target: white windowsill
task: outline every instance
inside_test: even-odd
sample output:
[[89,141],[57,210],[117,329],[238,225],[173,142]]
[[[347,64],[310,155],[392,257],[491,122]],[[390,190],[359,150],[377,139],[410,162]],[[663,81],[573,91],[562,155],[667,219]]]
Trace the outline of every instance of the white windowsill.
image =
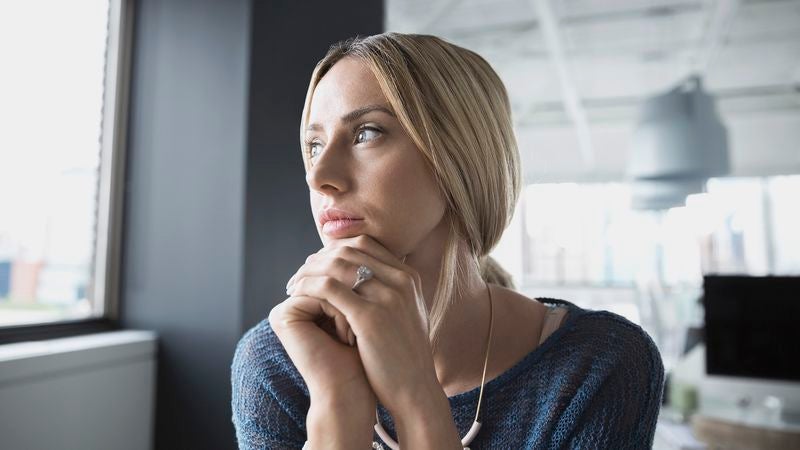
[[154,358],[157,347],[157,335],[154,331],[123,330],[72,337],[0,345],[0,385],[64,371],[81,370],[90,367],[120,364],[129,361]]

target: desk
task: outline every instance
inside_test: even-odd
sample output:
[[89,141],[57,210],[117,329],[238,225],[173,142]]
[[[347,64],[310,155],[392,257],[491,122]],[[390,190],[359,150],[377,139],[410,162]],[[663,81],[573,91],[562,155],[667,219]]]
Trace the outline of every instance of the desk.
[[800,449],[800,426],[750,417],[743,418],[719,413],[711,415],[707,414],[696,414],[692,419],[692,429],[695,436],[714,447],[722,447],[728,449],[782,449],[793,450]]
[[704,443],[696,439],[690,425],[674,421],[660,417],[657,424],[653,446],[653,450],[707,450],[708,448]]

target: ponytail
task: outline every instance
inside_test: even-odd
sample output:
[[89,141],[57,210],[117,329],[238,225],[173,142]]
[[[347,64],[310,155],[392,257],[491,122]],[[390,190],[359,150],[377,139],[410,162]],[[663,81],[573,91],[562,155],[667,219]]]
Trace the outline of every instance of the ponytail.
[[488,283],[499,285],[511,289],[515,289],[511,274],[501,267],[498,262],[488,255],[487,255],[480,259],[480,270],[482,279]]

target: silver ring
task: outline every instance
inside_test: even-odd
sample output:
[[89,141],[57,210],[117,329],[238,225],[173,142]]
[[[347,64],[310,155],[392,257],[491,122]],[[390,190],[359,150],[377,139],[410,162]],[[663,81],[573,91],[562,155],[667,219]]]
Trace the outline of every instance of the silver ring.
[[373,271],[366,266],[361,264],[357,270],[356,274],[357,276],[356,280],[353,286],[352,285],[352,290],[354,290],[363,283],[368,280],[372,278],[374,274]]

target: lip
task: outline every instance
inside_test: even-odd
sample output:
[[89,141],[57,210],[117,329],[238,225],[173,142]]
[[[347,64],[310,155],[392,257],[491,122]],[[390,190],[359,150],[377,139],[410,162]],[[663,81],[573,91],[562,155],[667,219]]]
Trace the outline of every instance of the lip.
[[323,224],[322,229],[323,233],[333,238],[339,238],[350,237],[354,235],[354,231],[364,223],[363,219],[353,219],[348,218],[344,219],[340,219],[328,220]]
[[359,227],[363,225],[364,219],[355,214],[343,209],[330,207],[324,209],[319,219],[322,232],[332,238],[341,238],[350,237],[355,235],[354,231]]
[[327,221],[335,221],[348,220],[352,221],[363,220],[363,218],[359,217],[353,213],[347,211],[342,209],[330,207],[324,210],[319,218],[320,224],[323,228]]

